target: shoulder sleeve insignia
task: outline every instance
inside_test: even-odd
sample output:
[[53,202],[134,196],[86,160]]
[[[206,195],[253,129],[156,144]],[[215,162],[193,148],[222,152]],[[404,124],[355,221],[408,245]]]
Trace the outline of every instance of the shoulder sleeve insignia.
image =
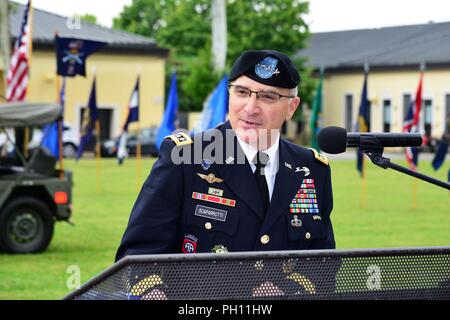
[[165,139],[170,139],[178,146],[188,145],[193,143],[193,142],[190,136],[187,134],[183,132],[180,132],[175,134],[166,136]]
[[315,159],[316,159],[321,162],[325,164],[326,165],[330,164],[329,163],[327,158],[323,155],[319,153],[313,148],[308,148],[313,152]]

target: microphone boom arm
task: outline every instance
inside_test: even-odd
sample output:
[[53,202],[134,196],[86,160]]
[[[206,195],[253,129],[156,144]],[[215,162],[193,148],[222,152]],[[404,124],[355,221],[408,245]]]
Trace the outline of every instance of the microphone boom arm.
[[390,162],[390,159],[382,156],[382,153],[375,153],[365,152],[374,164],[379,166],[385,169],[390,168],[399,172],[415,177],[419,179],[435,185],[439,186],[448,190],[450,190],[450,184],[433,178],[398,165]]

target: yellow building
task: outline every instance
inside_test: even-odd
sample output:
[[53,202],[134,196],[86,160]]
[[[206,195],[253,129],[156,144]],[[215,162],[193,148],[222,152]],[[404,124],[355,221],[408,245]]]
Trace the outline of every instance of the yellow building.
[[[102,140],[115,136],[120,133],[127,114],[128,103],[138,75],[140,75],[140,127],[159,126],[164,111],[165,79],[165,62],[169,50],[160,47],[151,39],[121,31],[105,28],[82,21],[78,21],[43,11],[35,9],[33,19],[33,47],[30,65],[30,78],[26,100],[33,102],[45,102],[56,101],[58,97],[57,85],[61,82],[56,75],[56,57],[54,43],[54,35],[57,31],[60,37],[70,37],[102,41],[107,43],[106,47],[93,54],[87,59],[86,70],[87,77],[78,76],[67,78],[65,96],[65,121],[79,131],[82,117],[82,110],[87,104],[95,73],[97,81],[97,102],[101,124],[101,134]],[[10,15],[10,31],[12,42],[19,36],[24,7],[18,4],[18,10]],[[4,95],[4,79],[1,79],[0,94]],[[136,128],[138,124],[131,124],[130,129]]]
[[374,132],[401,132],[410,101],[414,100],[419,82],[421,64],[425,66],[423,85],[423,102],[420,120],[420,128],[426,135],[438,139],[445,132],[450,132],[450,23],[429,23],[429,24],[362,30],[354,30],[338,32],[329,32],[313,34],[309,42],[309,47],[301,51],[299,55],[308,59],[308,65],[318,70],[325,67],[325,77],[323,89],[323,126],[336,125],[352,131],[357,118],[364,78],[364,67],[367,63],[369,68],[368,85],[368,97],[370,101],[370,130]]

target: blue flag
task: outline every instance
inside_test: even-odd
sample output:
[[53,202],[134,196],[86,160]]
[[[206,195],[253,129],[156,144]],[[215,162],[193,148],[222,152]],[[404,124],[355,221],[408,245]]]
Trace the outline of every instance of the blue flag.
[[55,38],[57,62],[57,74],[63,76],[74,77],[78,75],[86,76],[85,68],[87,57],[98,50],[105,46],[105,42],[96,41],[73,38],[64,38],[56,36]]
[[449,144],[450,143],[443,138],[442,138],[439,143],[433,160],[432,163],[434,170],[438,170],[442,165],[443,164],[448,150]]
[[[361,132],[369,132],[369,123],[370,121],[368,112],[369,108],[369,102],[367,92],[367,86],[368,72],[365,72],[364,82],[358,116],[356,126],[356,131]],[[357,169],[360,173],[361,177],[365,176],[364,175],[363,168],[363,162],[364,160],[363,153],[358,147],[357,156]]]
[[[43,130],[44,134],[44,138],[42,144],[42,146],[48,149],[55,157],[59,158],[59,140],[58,119],[52,123],[45,126]],[[60,92],[59,100],[62,107],[62,111],[61,115],[64,116],[65,94],[66,78],[63,78],[62,86]]]
[[203,111],[202,117],[199,123],[194,130],[194,132],[199,132],[207,130],[215,127],[226,120],[226,116],[228,112],[228,78],[226,74],[206,101],[204,106]]
[[176,74],[175,71],[172,75],[170,88],[168,97],[163,118],[157,134],[156,147],[159,149],[163,141],[165,136],[172,134],[175,129],[175,123],[178,107],[177,85],[176,80]]
[[96,79],[94,78],[92,87],[89,99],[88,106],[84,112],[83,117],[81,130],[80,134],[81,134],[79,149],[78,147],[76,158],[77,160],[81,157],[85,147],[91,140],[93,135],[93,131],[95,127],[95,123],[98,118],[98,112],[96,100]]

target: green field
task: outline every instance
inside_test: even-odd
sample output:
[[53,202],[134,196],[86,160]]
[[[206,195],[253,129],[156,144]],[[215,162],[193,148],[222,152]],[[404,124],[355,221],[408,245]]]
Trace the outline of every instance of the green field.
[[[136,162],[128,158],[124,165],[119,167],[114,159],[101,161],[100,190],[98,190],[96,174],[96,162],[92,159],[84,159],[77,163],[70,161],[65,162],[65,166],[74,172],[73,217],[74,226],[64,223],[57,223],[51,245],[45,253],[33,255],[10,255],[0,254],[0,299],[60,299],[70,291],[65,284],[69,276],[68,267],[75,265],[80,268],[82,284],[113,263],[114,255],[127,222],[131,208],[136,198],[138,189],[149,172],[154,160],[147,158],[141,162],[141,177],[137,179]],[[434,246],[450,246],[450,193],[442,189],[423,182],[417,182],[417,206],[413,209],[413,179],[390,170],[383,170],[370,164],[367,167],[367,200],[365,208],[361,208],[361,180],[355,168],[355,161],[337,160],[332,162],[334,197],[334,208],[332,217],[338,249],[351,248]],[[447,167],[435,173],[428,162],[422,161],[419,168],[421,172],[432,176],[440,180],[447,180]]]

